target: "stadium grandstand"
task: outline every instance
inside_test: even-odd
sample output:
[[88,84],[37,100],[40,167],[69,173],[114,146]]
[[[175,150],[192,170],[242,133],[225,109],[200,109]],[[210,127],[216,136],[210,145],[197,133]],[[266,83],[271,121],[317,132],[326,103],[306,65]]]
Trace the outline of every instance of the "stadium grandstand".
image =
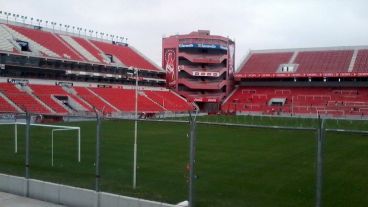
[[368,115],[368,93],[367,89],[368,65],[368,47],[361,46],[353,47],[312,48],[302,49],[262,50],[251,51],[241,64],[239,69],[235,76],[237,83],[237,87],[222,105],[222,110],[228,113],[232,113],[279,114],[313,116],[317,114],[324,114],[334,116],[364,116]]
[[57,30],[45,27],[11,21],[0,20],[0,55],[1,59],[0,80],[0,112],[30,112],[48,115],[85,114],[94,112],[94,107],[109,116],[117,116],[135,111],[135,84],[139,84],[138,99],[138,113],[153,114],[168,112],[183,112],[193,109],[193,105],[174,92],[165,88],[165,71],[124,41],[124,38],[111,36],[110,41],[105,33],[99,33],[100,38],[92,36],[93,31],[89,30],[90,35],[78,28],[78,33]]
[[117,116],[134,113],[135,109],[135,83],[139,84],[138,101],[138,113],[143,114],[157,114],[169,112],[178,113],[186,112],[197,106],[205,113],[242,113],[276,115],[293,115],[314,116],[319,113],[334,116],[368,116],[368,93],[366,89],[368,77],[368,46],[264,50],[252,50],[241,63],[239,69],[234,73],[234,63],[235,43],[228,38],[212,35],[206,29],[184,35],[175,35],[163,39],[162,68],[151,61],[120,37],[109,36],[104,33],[95,33],[77,28],[77,33],[58,30],[52,28],[12,21],[0,20],[0,112],[32,112],[46,115],[91,114],[96,109],[108,116]]

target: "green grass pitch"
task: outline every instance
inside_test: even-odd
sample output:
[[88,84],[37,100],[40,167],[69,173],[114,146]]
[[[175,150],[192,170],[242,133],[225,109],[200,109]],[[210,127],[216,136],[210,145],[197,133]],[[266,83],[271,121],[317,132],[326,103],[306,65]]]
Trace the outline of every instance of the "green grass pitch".
[[[195,193],[196,207],[253,206],[313,206],[315,201],[315,166],[316,132],[310,132],[268,129],[251,129],[247,128],[198,124],[197,129],[196,189]],[[103,120],[101,130],[102,146],[101,157],[101,191],[172,203],[177,203],[187,199],[187,170],[189,140],[187,136],[189,125],[184,123],[140,122],[138,134],[138,154],[137,189],[132,190],[133,143],[134,123],[130,121],[113,121]],[[86,122],[62,123],[62,125],[80,126],[82,133],[82,163],[77,162],[76,132],[58,132],[55,136],[55,166],[51,168],[51,132],[50,128],[31,127],[31,178],[71,185],[90,189],[94,189],[95,175],[95,139],[96,123],[92,121]],[[368,206],[368,164],[368,137],[363,135],[344,134],[328,132],[326,136],[325,145],[323,200],[324,206]],[[24,176],[24,127],[19,127],[19,154],[14,154],[13,126],[0,126],[0,172],[15,175]],[[316,126],[316,120],[239,116],[208,116],[198,118],[202,121],[294,126]],[[337,128],[368,129],[366,121],[340,121],[328,121],[326,128]]]

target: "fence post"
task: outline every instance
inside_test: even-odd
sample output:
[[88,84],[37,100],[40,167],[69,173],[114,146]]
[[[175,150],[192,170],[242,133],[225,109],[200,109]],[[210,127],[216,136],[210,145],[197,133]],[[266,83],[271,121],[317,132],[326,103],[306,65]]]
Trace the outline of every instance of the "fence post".
[[25,169],[26,187],[26,197],[29,197],[29,185],[30,171],[30,162],[29,164],[30,156],[30,152],[29,148],[30,142],[30,124],[31,116],[27,111],[26,113],[26,119],[25,136]]
[[95,173],[95,190],[97,194],[96,200],[97,206],[98,207],[100,206],[100,193],[99,195],[100,187],[100,134],[101,122],[101,118],[99,113],[96,109],[95,111],[96,115],[96,122],[97,120],[96,127],[96,156],[95,160],[96,164]]
[[318,116],[318,121],[319,125],[317,131],[317,145],[316,164],[316,207],[321,207],[322,205],[322,195],[323,175],[323,144],[325,136],[324,126],[325,120]]
[[190,123],[190,138],[189,159],[189,190],[188,194],[189,200],[189,206],[187,207],[194,207],[194,191],[195,185],[194,187],[194,182],[196,178],[195,173],[195,165],[196,145],[196,117],[197,113],[194,117],[190,114],[189,113]]

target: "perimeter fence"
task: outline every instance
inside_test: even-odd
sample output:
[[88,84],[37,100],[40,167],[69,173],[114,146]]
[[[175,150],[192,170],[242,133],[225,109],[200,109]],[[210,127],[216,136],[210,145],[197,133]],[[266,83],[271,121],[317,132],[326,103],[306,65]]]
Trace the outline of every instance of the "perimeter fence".
[[[97,112],[96,116],[65,116],[57,118],[58,123],[41,123],[40,114],[1,114],[0,125],[0,177],[0,190],[11,192],[71,206],[87,206],[92,203],[96,206],[123,206],[132,203],[139,205],[146,202],[153,206],[174,206],[179,203],[183,206],[308,206],[345,206],[351,204],[358,206],[368,205],[366,177],[368,170],[365,164],[368,158],[367,120],[332,119],[322,118],[315,119],[255,117],[249,116],[198,116],[191,114],[176,116],[163,116],[147,118],[121,117],[102,117]],[[13,182],[24,183],[23,188],[12,189]],[[53,189],[59,195],[52,194],[45,183],[52,183]],[[24,178],[11,181],[9,174]],[[90,203],[78,203],[79,198],[84,198]]]

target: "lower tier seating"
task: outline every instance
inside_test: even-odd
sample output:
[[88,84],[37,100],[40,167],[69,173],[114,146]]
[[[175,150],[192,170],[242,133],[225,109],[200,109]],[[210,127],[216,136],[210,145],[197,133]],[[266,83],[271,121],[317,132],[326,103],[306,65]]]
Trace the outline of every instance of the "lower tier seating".
[[17,112],[16,108],[14,107],[10,104],[2,97],[0,95],[0,112]]
[[[135,90],[131,89],[113,88],[90,88],[78,86],[64,89],[60,86],[52,85],[44,85],[30,84],[23,86],[10,83],[0,83],[0,92],[21,109],[29,112],[45,114],[63,114],[79,112],[93,112],[93,107],[100,111],[102,111],[106,114],[110,114],[116,112],[126,112],[130,113],[135,111]],[[187,102],[171,91],[164,91],[142,90],[138,92],[138,111],[142,113],[155,113],[167,111],[180,112],[187,111],[193,109],[191,104]],[[11,105],[8,101],[0,96],[0,112],[16,112],[17,109]]]
[[35,113],[50,114],[53,113],[49,110],[43,105],[33,97],[26,92],[21,90],[14,85],[15,84],[7,83],[0,83],[0,91],[6,96],[15,104],[24,111],[34,112]]
[[360,116],[368,115],[368,90],[365,88],[324,88],[320,87],[314,88],[298,88],[276,87],[239,87],[232,96],[228,98],[226,102],[222,106],[222,111],[227,112],[247,112],[267,114],[289,114],[312,115],[323,114],[335,116],[347,116],[351,115]]

